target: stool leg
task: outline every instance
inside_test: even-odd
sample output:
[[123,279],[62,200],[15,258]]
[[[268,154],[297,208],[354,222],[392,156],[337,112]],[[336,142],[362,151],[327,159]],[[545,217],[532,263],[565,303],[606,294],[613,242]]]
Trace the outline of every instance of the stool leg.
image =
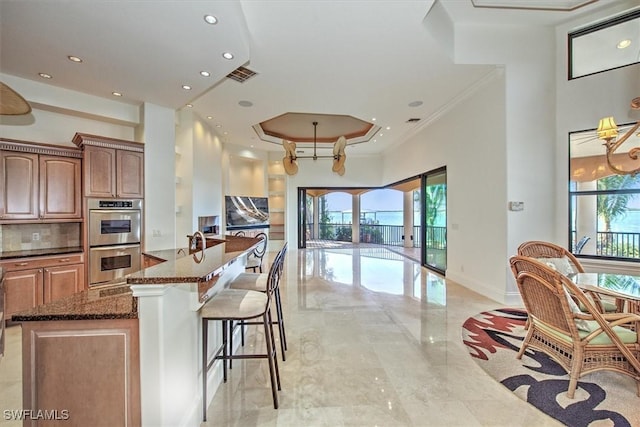
[[279,287],[276,287],[274,294],[275,294],[275,298],[277,315],[281,345],[283,361],[285,361],[285,355],[284,353],[287,348],[286,336],[285,331],[282,311],[281,298],[280,294]]
[[222,324],[222,343],[223,359],[222,357],[223,365],[223,382],[227,383],[227,364],[226,362],[228,358],[227,355],[227,344],[228,346],[227,339],[227,321],[223,319]]
[[277,351],[275,347],[275,337],[273,329],[273,322],[272,315],[270,307],[267,314],[268,315],[269,327],[270,341],[271,341],[273,357],[274,361],[274,371],[276,375],[277,386],[278,390],[281,390],[281,385],[280,381],[278,364],[277,357]]
[[[229,343],[229,355],[233,355],[233,342],[234,328],[234,324],[233,320],[229,320],[229,335],[228,339]],[[232,359],[230,358],[228,359],[229,365],[229,369],[232,369]]]
[[208,363],[207,359],[208,333],[208,320],[203,318],[202,323],[202,329],[203,333],[202,338],[202,397],[203,417],[203,421],[206,421],[207,405],[207,367]]
[[278,369],[274,365],[274,360],[275,360],[273,351],[272,346],[271,336],[269,331],[271,326],[269,315],[269,310],[267,310],[263,316],[263,320],[265,339],[269,367],[273,401],[274,405],[274,409],[278,409],[278,399],[275,380],[274,375],[275,369]]

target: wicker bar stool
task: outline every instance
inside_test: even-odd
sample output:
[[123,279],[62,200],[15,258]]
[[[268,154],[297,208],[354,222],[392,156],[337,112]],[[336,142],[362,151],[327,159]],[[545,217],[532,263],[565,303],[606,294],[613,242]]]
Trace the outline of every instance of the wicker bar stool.
[[[202,320],[202,389],[203,421],[206,421],[207,401],[207,373],[216,360],[222,360],[223,372],[223,382],[227,382],[227,362],[236,359],[247,359],[264,358],[268,359],[270,378],[274,408],[278,409],[278,398],[277,391],[281,389],[276,350],[274,343],[273,321],[271,315],[269,294],[250,290],[243,290],[225,289],[214,295],[200,310],[200,316]],[[266,352],[257,354],[240,354],[236,355],[232,354],[231,340],[227,334],[233,334],[233,322],[245,322],[258,323],[263,326]],[[220,321],[222,328],[222,343],[210,360],[208,354],[208,327],[210,321]],[[275,270],[270,276],[269,281],[273,281],[275,277]]]
[[[268,274],[252,273],[242,273],[228,284],[230,289],[238,289],[256,291],[264,293],[274,300],[276,311],[276,319],[272,322],[278,325],[282,360],[286,360],[285,352],[287,347],[280,290],[280,282],[283,274],[285,257],[288,249],[288,245],[286,242],[275,257]],[[256,322],[241,322],[241,326],[248,324],[256,324]],[[273,283],[270,283],[269,276],[274,272]],[[244,344],[244,327],[241,336]]]

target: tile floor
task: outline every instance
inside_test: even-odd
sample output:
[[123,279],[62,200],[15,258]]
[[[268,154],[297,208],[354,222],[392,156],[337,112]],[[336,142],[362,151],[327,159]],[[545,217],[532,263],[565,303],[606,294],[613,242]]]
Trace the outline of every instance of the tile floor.
[[[282,383],[279,410],[273,410],[266,361],[253,360],[236,362],[227,383],[221,385],[208,409],[208,422],[202,426],[465,426],[556,426],[561,425],[519,399],[485,374],[469,356],[461,340],[461,324],[470,316],[484,310],[496,308],[501,305],[429,272],[410,259],[384,248],[357,247],[298,250],[289,250],[285,266],[286,273],[281,285],[288,345],[287,360],[279,364]],[[6,355],[0,362],[0,410],[19,408],[21,404],[20,327],[12,327],[7,330]],[[261,345],[261,334],[251,330],[244,351],[251,351],[253,345]],[[17,426],[21,424],[6,422],[0,414],[0,426]]]

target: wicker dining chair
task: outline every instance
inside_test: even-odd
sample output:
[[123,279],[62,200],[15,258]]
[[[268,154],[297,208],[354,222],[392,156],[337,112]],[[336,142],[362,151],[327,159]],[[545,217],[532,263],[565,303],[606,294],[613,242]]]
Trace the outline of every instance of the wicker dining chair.
[[[579,377],[589,373],[602,370],[610,370],[630,376],[636,381],[637,389],[636,393],[640,397],[640,345],[637,333],[631,328],[640,324],[640,315],[629,313],[601,313],[579,287],[566,276],[537,260],[522,256],[512,256],[510,260],[510,266],[517,279],[517,284],[530,321],[528,330],[517,356],[519,360],[529,347],[542,351],[557,361],[570,376],[567,397],[573,398]],[[573,301],[569,294],[573,295],[586,310],[581,310]]]
[[[570,251],[563,247],[550,242],[542,241],[528,241],[521,244],[518,248],[518,255],[534,258],[550,266],[564,275],[569,275],[575,273],[584,273],[585,269],[580,262]],[[602,295],[594,291],[586,292],[601,313],[610,312],[618,312],[622,311],[622,303],[617,301],[612,301],[611,298],[603,298]]]

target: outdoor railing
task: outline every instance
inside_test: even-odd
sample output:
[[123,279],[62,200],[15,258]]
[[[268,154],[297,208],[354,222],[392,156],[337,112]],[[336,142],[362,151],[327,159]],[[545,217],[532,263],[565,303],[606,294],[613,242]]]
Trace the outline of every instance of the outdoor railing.
[[597,255],[604,256],[624,258],[640,258],[640,233],[620,232],[597,232]]
[[[404,242],[402,237],[404,232],[404,227],[395,225],[360,224],[360,243],[373,243],[394,246],[404,246]],[[319,236],[313,234],[313,223],[307,223],[307,239],[314,240],[345,241],[349,242],[352,241],[352,224],[324,223],[320,223],[318,228]],[[434,249],[446,249],[446,227],[427,227],[426,230],[428,247]],[[413,226],[413,247],[421,247],[420,230],[420,226]]]
[[[595,255],[608,257],[625,258],[640,259],[640,233],[634,232],[597,232],[595,242],[596,248]],[[575,249],[578,236],[574,230],[572,233],[573,244],[571,247]],[[589,255],[585,251],[581,253]]]

